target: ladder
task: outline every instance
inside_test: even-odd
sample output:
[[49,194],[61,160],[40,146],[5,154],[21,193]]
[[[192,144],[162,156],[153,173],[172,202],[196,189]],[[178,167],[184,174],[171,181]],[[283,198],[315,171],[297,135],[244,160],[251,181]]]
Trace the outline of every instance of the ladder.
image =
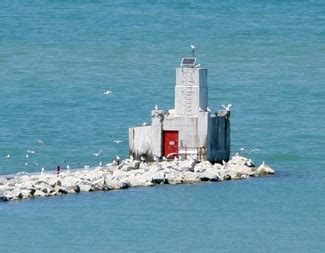
[[193,77],[191,72],[189,73],[189,77],[186,81],[185,79],[185,92],[184,96],[185,102],[185,113],[188,117],[189,116],[192,114],[192,103],[193,85]]

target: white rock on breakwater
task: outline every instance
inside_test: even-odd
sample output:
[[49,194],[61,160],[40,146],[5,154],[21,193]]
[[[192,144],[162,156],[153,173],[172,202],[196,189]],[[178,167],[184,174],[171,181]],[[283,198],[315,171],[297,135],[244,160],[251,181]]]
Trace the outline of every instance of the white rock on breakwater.
[[212,164],[207,161],[197,162],[193,160],[177,161],[167,161],[148,163],[144,163],[139,161],[125,160],[119,165],[112,165],[108,167],[102,167],[86,170],[68,171],[64,171],[59,174],[54,174],[46,173],[35,175],[18,175],[11,179],[0,178],[0,200],[6,201],[40,197],[60,195],[64,194],[94,191],[105,191],[119,189],[124,189],[129,187],[148,186],[152,186],[156,184],[167,184],[196,183],[202,181],[220,181],[234,179],[241,179],[253,176],[257,177],[275,173],[273,169],[263,163],[259,167],[255,167],[251,160],[239,155],[235,155],[229,162],[224,165],[218,164]]

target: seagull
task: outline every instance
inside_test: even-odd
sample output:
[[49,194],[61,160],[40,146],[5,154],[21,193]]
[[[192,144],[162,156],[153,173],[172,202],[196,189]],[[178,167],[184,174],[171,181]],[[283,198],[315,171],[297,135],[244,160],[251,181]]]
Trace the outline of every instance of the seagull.
[[230,111],[230,106],[231,108],[232,104],[229,104],[226,106],[222,104],[221,106],[225,109],[225,110]]
[[27,153],[25,157],[28,158],[29,158],[29,155]]
[[145,157],[143,156],[141,156],[140,159],[142,162],[145,162]]
[[10,154],[7,154],[5,157],[9,159],[10,158]]
[[260,149],[258,148],[254,149],[252,149],[251,152],[260,152]]
[[195,46],[193,45],[191,45],[191,49],[194,50],[195,50]]
[[85,165],[84,168],[87,170],[89,167],[89,165]]
[[118,140],[114,140],[113,142],[117,144],[122,143],[124,141]]
[[211,110],[208,106],[207,108],[207,111],[210,112],[211,112]]
[[35,154],[35,151],[33,150],[27,150],[27,153],[34,154]]
[[244,151],[245,149],[246,148],[242,147],[241,146],[240,151]]
[[155,110],[158,110],[158,105],[155,105]]
[[44,142],[42,140],[38,139],[36,141],[40,144],[44,145]]
[[198,68],[202,65],[200,64],[195,65],[196,68]]
[[102,161],[100,161],[98,167],[102,167]]
[[147,124],[147,122],[143,122],[142,125],[142,126],[146,126]]
[[108,90],[104,92],[104,95],[108,95],[112,94],[112,91]]
[[45,170],[42,166],[41,171],[42,176]]
[[28,163],[26,161],[25,166],[28,166]]
[[119,160],[120,160],[120,158],[117,154],[116,159]]
[[222,159],[222,164],[224,165],[228,164],[223,160]]
[[68,171],[70,170],[70,166],[68,164],[66,167]]
[[100,150],[96,153],[91,153],[96,157],[100,156],[103,150],[102,149]]

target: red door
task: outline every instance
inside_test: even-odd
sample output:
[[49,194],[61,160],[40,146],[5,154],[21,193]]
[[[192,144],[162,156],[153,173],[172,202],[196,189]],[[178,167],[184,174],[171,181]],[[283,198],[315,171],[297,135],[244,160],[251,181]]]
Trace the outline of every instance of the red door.
[[163,131],[163,156],[169,159],[173,158],[176,156],[178,156],[178,131]]

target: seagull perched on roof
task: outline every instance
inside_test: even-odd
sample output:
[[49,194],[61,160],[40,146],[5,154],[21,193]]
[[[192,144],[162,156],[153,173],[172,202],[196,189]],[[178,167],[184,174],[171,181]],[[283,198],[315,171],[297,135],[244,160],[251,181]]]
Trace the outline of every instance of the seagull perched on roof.
[[232,104],[229,104],[226,106],[222,104],[221,106],[225,109],[225,110],[230,111],[230,106],[231,108]]

